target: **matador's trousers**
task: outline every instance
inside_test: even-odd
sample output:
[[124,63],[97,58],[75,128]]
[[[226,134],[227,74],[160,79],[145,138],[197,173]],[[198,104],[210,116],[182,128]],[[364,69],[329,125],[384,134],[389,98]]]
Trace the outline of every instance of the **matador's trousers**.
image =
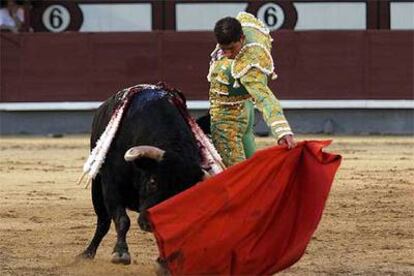
[[254,107],[251,100],[245,100],[244,102],[233,105],[212,105],[210,112],[211,116],[211,132],[213,143],[223,160],[224,164],[228,167],[240,162],[253,155],[256,149],[253,130],[254,120]]

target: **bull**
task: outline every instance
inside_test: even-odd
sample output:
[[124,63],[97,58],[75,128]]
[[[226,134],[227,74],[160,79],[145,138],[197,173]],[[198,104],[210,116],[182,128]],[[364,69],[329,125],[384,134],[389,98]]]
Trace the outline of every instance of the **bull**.
[[[203,179],[206,175],[201,166],[202,158],[193,133],[174,103],[174,99],[183,100],[183,96],[177,91],[171,91],[164,87],[154,86],[142,88],[129,99],[128,107],[125,111],[115,136],[106,154],[105,160],[92,182],[91,192],[93,205],[97,220],[95,233],[90,243],[79,257],[93,260],[100,243],[109,230],[112,220],[115,224],[117,239],[113,250],[111,262],[115,263],[130,264],[131,260],[126,239],[126,235],[130,225],[130,220],[126,212],[126,208],[139,212],[138,223],[141,229],[149,232],[151,228],[146,219],[145,212],[149,208],[183,191]],[[98,109],[93,120],[90,144],[93,150],[109,122],[120,101],[120,97],[118,93],[105,101]]]

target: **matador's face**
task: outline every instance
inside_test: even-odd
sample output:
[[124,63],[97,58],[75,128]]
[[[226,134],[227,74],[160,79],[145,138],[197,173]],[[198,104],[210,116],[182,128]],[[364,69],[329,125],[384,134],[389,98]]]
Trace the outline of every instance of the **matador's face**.
[[243,36],[242,36],[239,41],[228,43],[230,44],[221,44],[219,45],[224,55],[225,56],[230,59],[234,59],[243,47],[245,37]]

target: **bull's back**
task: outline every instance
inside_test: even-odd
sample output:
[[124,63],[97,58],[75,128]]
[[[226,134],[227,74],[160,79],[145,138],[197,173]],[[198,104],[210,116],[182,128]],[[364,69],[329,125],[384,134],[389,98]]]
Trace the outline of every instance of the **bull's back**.
[[[125,111],[118,130],[112,142],[108,155],[120,162],[125,152],[132,146],[145,145],[155,146],[165,150],[169,149],[177,153],[182,154],[187,158],[198,163],[200,161],[195,139],[189,127],[177,108],[170,100],[171,94],[161,89],[144,89],[138,92],[131,98],[126,111]],[[120,104],[120,97],[113,95],[104,102],[97,110],[94,117],[91,134],[91,149],[95,147],[96,143],[106,128],[116,107]]]

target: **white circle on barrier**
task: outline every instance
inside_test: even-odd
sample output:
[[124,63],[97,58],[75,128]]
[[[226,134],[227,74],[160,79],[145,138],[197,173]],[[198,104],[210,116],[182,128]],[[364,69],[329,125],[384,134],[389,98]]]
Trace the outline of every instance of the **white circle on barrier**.
[[61,32],[65,30],[66,30],[70,23],[71,19],[70,13],[68,9],[65,7],[61,5],[52,5],[48,7],[47,7],[43,13],[42,17],[42,21],[44,25],[49,31],[54,32]]
[[267,3],[262,6],[259,9],[257,13],[257,17],[268,27],[270,31],[279,29],[283,24],[285,20],[285,14],[283,10],[280,6],[275,3]]

